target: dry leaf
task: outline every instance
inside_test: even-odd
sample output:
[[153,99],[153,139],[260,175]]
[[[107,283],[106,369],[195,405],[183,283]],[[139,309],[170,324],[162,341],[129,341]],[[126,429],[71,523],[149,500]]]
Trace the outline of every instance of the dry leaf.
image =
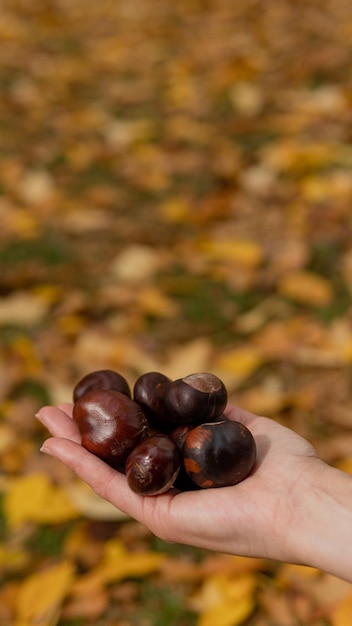
[[333,298],[334,294],[331,284],[328,280],[319,275],[312,272],[304,271],[299,271],[286,274],[281,280],[278,285],[279,291],[284,296],[304,304],[315,306],[326,306],[330,304]]
[[193,207],[191,202],[188,198],[184,197],[177,198],[173,198],[169,200],[165,201],[160,205],[159,210],[160,215],[163,220],[172,224],[184,223],[188,222],[193,211]]
[[6,518],[11,526],[16,526],[25,522],[35,522],[41,524],[54,524],[64,522],[76,518],[79,514],[64,491],[59,487],[52,484],[47,476],[40,474],[31,474],[27,476],[21,476],[14,478],[9,481],[8,488],[5,494],[4,503],[4,507]]
[[250,240],[232,240],[221,239],[217,240],[213,239],[208,240],[204,239],[198,243],[199,249],[211,259],[225,261],[249,268],[255,268],[263,261],[263,251],[261,246],[257,242]]
[[260,386],[254,386],[237,396],[237,401],[242,407],[251,412],[260,415],[272,415],[279,412],[284,408],[288,401],[288,395],[277,386],[268,381]]
[[0,324],[19,325],[19,326],[30,327],[34,326],[42,322],[49,309],[50,303],[44,298],[38,295],[23,291],[18,291],[6,297],[0,298]]
[[335,465],[337,468],[346,473],[351,474],[352,474],[352,456],[348,456],[338,461]]
[[105,499],[101,498],[85,483],[81,481],[75,481],[67,484],[65,488],[65,493],[73,505],[75,510],[79,512],[85,517],[89,519],[110,521],[128,519],[127,515],[118,509]]
[[107,608],[109,606],[110,596],[106,589],[99,587],[100,588],[90,590],[90,593],[86,595],[78,595],[69,598],[62,612],[61,617],[65,620],[70,621],[79,618],[79,622],[85,617],[91,624],[92,620],[97,620]]
[[251,117],[260,113],[263,105],[263,95],[261,89],[256,84],[242,81],[237,81],[231,90],[230,94],[230,98],[236,110],[241,114],[247,117]]
[[198,622],[199,626],[230,626],[236,626],[248,618],[254,609],[254,591],[256,587],[256,577],[251,574],[246,574],[236,577],[231,577],[221,574],[213,574],[206,578],[200,590],[192,596],[189,602],[192,609],[198,611],[200,615]]
[[111,265],[111,269],[112,275],[120,281],[131,283],[142,284],[153,276],[158,268],[159,260],[159,254],[149,246],[141,245],[130,245],[121,252],[113,261]]
[[330,616],[331,624],[333,626],[350,626],[351,622],[352,608],[352,595],[351,593],[341,601],[332,612]]
[[31,205],[48,201],[53,195],[55,189],[53,177],[45,170],[35,170],[31,171],[28,171],[20,182],[17,191],[22,199],[27,203]]
[[297,618],[293,613],[293,605],[291,597],[275,587],[266,587],[259,592],[259,605],[266,616],[266,623],[284,626],[297,626]]
[[59,613],[62,602],[70,590],[75,576],[73,564],[65,561],[38,572],[34,573],[24,580],[18,591],[16,606],[16,616],[14,626],[54,626],[58,623]]
[[134,577],[138,578],[146,576],[160,569],[166,557],[162,553],[149,551],[140,551],[132,552],[127,550],[122,542],[117,539],[113,539],[106,542],[104,546],[104,552],[102,560],[87,574],[79,579],[75,585],[74,593],[79,594],[89,594],[91,589],[95,589],[98,586],[103,586],[109,583],[130,577]]
[[159,363],[158,366],[161,371],[172,379],[176,379],[187,374],[209,370],[212,352],[212,346],[210,342],[207,338],[199,338],[188,343],[171,349],[168,353],[165,363]]
[[251,614],[254,611],[255,605],[253,598],[249,597],[241,597],[235,602],[230,601],[232,600],[225,601],[209,609],[200,615],[196,626],[222,626],[236,626],[242,624]]
[[158,317],[174,317],[179,311],[179,307],[172,299],[163,294],[161,290],[154,286],[150,286],[140,290],[136,296],[136,305],[141,313]]
[[215,361],[213,368],[214,372],[219,376],[230,389],[241,383],[257,369],[262,365],[263,361],[262,353],[253,346],[249,345],[236,348],[223,352]]

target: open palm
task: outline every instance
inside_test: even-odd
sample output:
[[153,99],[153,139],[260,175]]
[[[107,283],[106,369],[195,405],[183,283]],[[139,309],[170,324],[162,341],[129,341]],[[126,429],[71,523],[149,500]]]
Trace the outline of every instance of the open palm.
[[130,490],[125,476],[113,469],[81,446],[79,431],[71,416],[72,406],[67,404],[59,408],[43,407],[38,414],[38,418],[53,436],[43,444],[43,451],[54,456],[71,469],[97,493],[118,508],[145,525],[156,535],[165,540],[239,555],[268,557],[283,560],[291,560],[288,530],[295,521],[295,493],[313,465],[318,472],[322,463],[316,456],[313,447],[304,439],[289,429],[270,419],[253,415],[230,404],[225,411],[229,418],[244,423],[251,431],[257,443],[257,460],[252,474],[236,486],[187,492],[179,492],[174,489],[158,496],[140,496]]

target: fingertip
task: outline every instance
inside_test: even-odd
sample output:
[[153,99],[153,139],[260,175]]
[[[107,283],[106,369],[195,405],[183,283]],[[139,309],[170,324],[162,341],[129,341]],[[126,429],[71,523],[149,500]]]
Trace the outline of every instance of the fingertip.
[[224,413],[229,419],[234,421],[238,421],[244,424],[244,425],[248,425],[258,418],[258,416],[246,410],[241,408],[236,405],[229,403],[225,409]]
[[65,402],[58,404],[58,409],[60,410],[70,417],[72,417],[73,407],[73,403]]
[[52,456],[52,452],[50,447],[50,443],[47,443],[51,440],[46,440],[42,445],[40,448],[40,452],[45,454],[48,455]]

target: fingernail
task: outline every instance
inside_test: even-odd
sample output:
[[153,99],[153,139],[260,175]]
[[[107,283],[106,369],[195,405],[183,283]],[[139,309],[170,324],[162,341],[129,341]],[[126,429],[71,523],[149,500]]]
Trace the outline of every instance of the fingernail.
[[40,451],[41,452],[48,455],[52,455],[52,452],[46,447],[45,443],[41,446]]

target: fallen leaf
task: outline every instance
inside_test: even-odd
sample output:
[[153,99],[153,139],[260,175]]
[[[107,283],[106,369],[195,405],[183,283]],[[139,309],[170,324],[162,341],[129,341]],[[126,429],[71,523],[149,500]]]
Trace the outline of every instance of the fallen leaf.
[[213,368],[215,373],[219,376],[230,389],[243,381],[262,365],[264,360],[260,351],[253,346],[249,345],[235,348],[225,351],[216,358]]
[[332,301],[334,294],[331,284],[328,280],[321,276],[312,272],[306,271],[299,271],[286,274],[280,281],[278,287],[280,293],[286,297],[304,304],[315,306],[328,306]]
[[79,514],[64,491],[60,487],[53,485],[48,477],[42,474],[30,474],[30,475],[16,477],[9,480],[8,488],[5,493],[4,502],[4,509],[6,518],[10,526],[16,526],[26,522],[33,522],[45,524],[54,524],[64,522],[76,518]]
[[335,463],[335,466],[342,471],[349,474],[352,474],[352,456],[348,456],[344,458]]
[[54,626],[58,623],[60,609],[63,601],[70,590],[75,576],[74,566],[69,562],[62,562],[34,573],[24,580],[19,588],[16,601],[16,614],[14,626]]
[[192,340],[184,345],[171,348],[166,356],[165,362],[157,364],[164,374],[168,376],[172,379],[176,379],[187,374],[204,371],[208,371],[211,366],[212,346],[209,340],[204,337]]
[[16,291],[10,295],[2,298],[0,298],[0,324],[8,324],[18,326],[31,327],[41,323],[48,312],[50,304],[45,298],[25,291]]
[[351,622],[352,608],[352,595],[351,593],[341,601],[331,613],[330,618],[332,626],[350,626]]
[[140,290],[136,299],[136,305],[142,313],[158,317],[173,317],[179,312],[179,308],[175,302],[164,294],[156,286],[151,286]]
[[159,265],[159,254],[149,246],[143,245],[138,245],[134,244],[127,247],[113,260],[110,269],[113,276],[120,281],[129,283],[142,284],[153,276],[157,270]]
[[236,626],[248,618],[253,611],[255,606],[254,597],[254,591],[256,587],[256,577],[251,574],[244,574],[237,577],[231,577],[221,574],[213,574],[206,578],[200,590],[190,598],[189,603],[191,608],[199,612],[198,626],[213,626],[215,623],[218,626]]
[[31,205],[48,201],[53,195],[55,189],[54,180],[47,170],[33,170],[27,172],[19,183],[17,191],[21,198],[27,203]]
[[198,242],[199,250],[205,254],[211,259],[225,261],[249,268],[256,268],[263,261],[263,250],[259,243],[250,240],[204,239]]
[[91,589],[94,589],[99,586],[103,586],[109,583],[131,577],[141,578],[148,575],[160,569],[166,557],[163,553],[141,550],[134,552],[127,550],[122,542],[117,539],[113,539],[105,543],[103,557],[96,567],[92,568],[89,573],[79,579],[76,583],[74,589],[74,594],[89,594]]
[[197,626],[223,626],[236,626],[242,624],[251,614],[254,611],[255,605],[253,598],[249,597],[241,597],[235,602],[230,601],[232,600],[222,602],[201,614],[199,620],[198,618]]
[[65,493],[73,505],[75,510],[79,512],[85,517],[89,519],[110,521],[128,519],[129,516],[118,509],[108,501],[98,496],[87,484],[82,481],[72,481],[65,486]]
[[81,620],[85,618],[91,622],[93,620],[97,620],[108,607],[110,599],[109,594],[106,589],[100,587],[90,590],[89,594],[81,595],[74,595],[69,598],[62,611],[61,618],[68,621],[77,619]]

